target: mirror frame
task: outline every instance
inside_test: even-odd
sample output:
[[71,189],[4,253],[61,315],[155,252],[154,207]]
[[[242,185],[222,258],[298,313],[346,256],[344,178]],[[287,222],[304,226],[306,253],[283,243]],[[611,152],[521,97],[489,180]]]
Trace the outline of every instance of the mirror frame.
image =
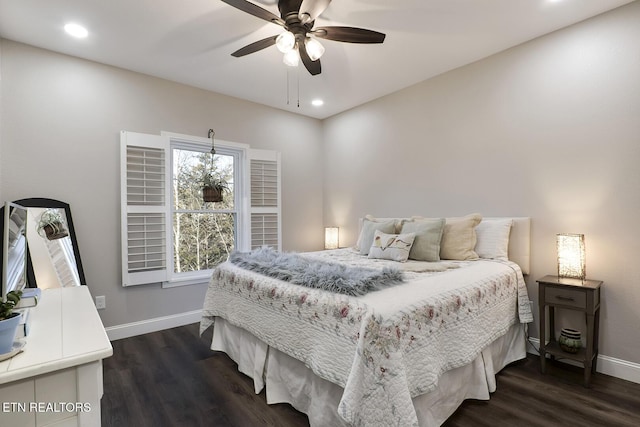
[[[71,240],[75,258],[78,275],[81,285],[86,285],[86,281],[81,260],[81,259],[69,204],[58,200],[46,198],[27,198],[13,201],[13,203],[29,208],[49,208],[64,209],[66,217],[69,236]],[[30,254],[27,256],[27,282],[29,287],[37,287],[37,283]]]
[[[9,209],[18,205],[11,203],[7,203],[0,206],[0,244],[2,247],[2,258],[4,258],[4,249],[7,249],[4,245],[5,231],[5,219],[6,221],[5,212],[8,207]],[[4,259],[0,259],[0,301],[4,301],[6,289],[4,281],[5,279],[4,273],[5,266]],[[26,273],[29,255],[28,242],[26,242],[26,254],[24,262],[25,262],[24,271],[25,269],[25,287],[29,287],[29,282]],[[25,231],[25,240],[26,238],[26,229]],[[19,208],[25,208],[20,206]],[[10,221],[10,214],[9,216],[8,216]]]

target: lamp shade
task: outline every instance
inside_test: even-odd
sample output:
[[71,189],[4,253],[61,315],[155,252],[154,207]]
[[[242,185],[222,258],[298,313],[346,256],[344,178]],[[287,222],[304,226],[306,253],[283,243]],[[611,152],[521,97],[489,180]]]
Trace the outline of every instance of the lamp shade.
[[585,247],[583,234],[557,234],[557,249],[558,277],[573,278],[584,280],[586,276]]
[[325,249],[337,249],[339,246],[339,227],[325,227]]
[[294,34],[288,31],[286,31],[277,36],[276,41],[276,46],[279,51],[283,53],[286,53],[293,49],[295,45],[295,38]]
[[312,38],[307,37],[305,41],[306,50],[309,57],[312,61],[316,61],[324,54],[325,50],[324,46],[318,41]]
[[292,49],[285,53],[283,57],[283,61],[287,66],[296,67],[298,66],[300,58],[299,53],[297,49]]

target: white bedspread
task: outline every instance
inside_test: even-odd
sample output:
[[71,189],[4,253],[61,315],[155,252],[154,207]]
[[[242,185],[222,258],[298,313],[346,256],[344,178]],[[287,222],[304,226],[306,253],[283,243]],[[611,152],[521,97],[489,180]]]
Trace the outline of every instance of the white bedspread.
[[[351,297],[293,285],[241,269],[229,263],[219,266],[214,272],[206,295],[201,326],[202,331],[212,324],[215,316],[219,316],[250,332],[269,345],[303,362],[319,376],[345,388],[339,407],[340,416],[353,425],[418,425],[411,398],[434,389],[442,372],[470,363],[490,342],[503,335],[517,320],[523,323],[532,321],[525,284],[518,266],[509,262],[475,261],[470,262],[424,263],[432,265],[423,272],[415,265],[407,264],[407,283],[359,297]],[[350,250],[322,251],[308,255],[338,260],[351,264],[366,262],[369,266],[399,266],[389,260],[372,262]]]

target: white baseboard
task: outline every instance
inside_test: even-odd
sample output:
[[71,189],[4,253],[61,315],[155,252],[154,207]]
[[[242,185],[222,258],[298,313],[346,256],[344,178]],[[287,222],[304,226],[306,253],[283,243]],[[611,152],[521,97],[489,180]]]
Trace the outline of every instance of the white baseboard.
[[163,330],[194,323],[198,323],[201,319],[202,315],[202,310],[187,312],[174,315],[155,318],[142,321],[109,327],[105,328],[108,336],[111,341]]
[[[597,372],[601,373],[625,380],[640,384],[640,364],[599,354],[597,362]],[[559,359],[559,361],[565,363],[576,366],[582,367],[583,365],[579,362],[567,359]],[[534,344],[539,348],[539,339],[535,338],[529,338],[529,341]],[[538,354],[529,350],[528,353]]]

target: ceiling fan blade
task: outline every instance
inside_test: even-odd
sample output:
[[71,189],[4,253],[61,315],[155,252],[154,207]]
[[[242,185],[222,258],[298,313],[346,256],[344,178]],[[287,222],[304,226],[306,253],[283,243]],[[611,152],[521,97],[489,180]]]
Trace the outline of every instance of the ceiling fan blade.
[[327,8],[331,0],[303,0],[300,6],[299,10],[298,17],[303,24],[313,21]]
[[311,75],[316,75],[321,73],[321,67],[320,60],[312,61],[307,52],[306,47],[304,43],[299,45],[299,54],[302,61],[304,65]]
[[361,28],[337,26],[329,26],[327,27],[320,27],[316,28],[311,32],[315,37],[342,42],[357,43],[382,43],[387,35],[376,31]]
[[255,42],[248,45],[230,54],[235,57],[241,57],[258,51],[271,46],[275,44],[277,36],[273,36]]
[[224,2],[240,10],[262,19],[276,24],[285,27],[285,22],[281,18],[271,12],[256,5],[248,1],[244,0],[221,0]]

